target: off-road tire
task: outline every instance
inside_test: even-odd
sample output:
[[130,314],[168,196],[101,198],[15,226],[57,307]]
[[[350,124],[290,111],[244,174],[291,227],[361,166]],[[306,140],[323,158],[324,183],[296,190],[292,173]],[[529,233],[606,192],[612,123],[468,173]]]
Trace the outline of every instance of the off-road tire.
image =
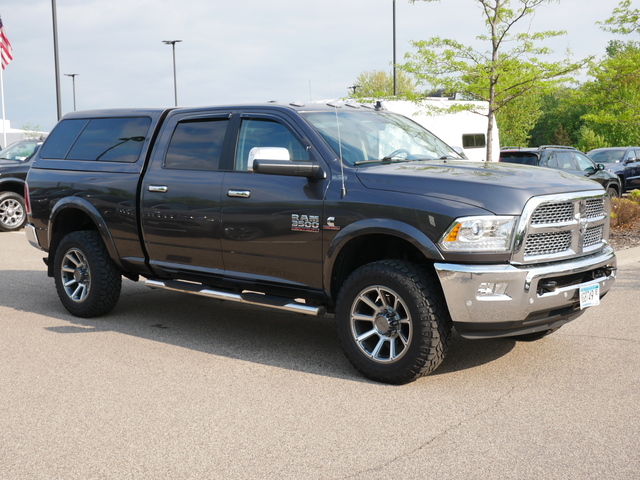
[[451,336],[451,321],[440,285],[434,275],[412,263],[398,260],[384,260],[364,265],[353,272],[344,283],[338,296],[335,315],[338,335],[346,356],[355,368],[365,376],[373,380],[393,384],[406,384],[432,372],[441,364],[446,354]]
[[54,274],[56,289],[61,302],[69,312],[75,316],[86,318],[104,315],[113,309],[119,298],[121,290],[122,278],[117,266],[110,257],[100,235],[95,231],[77,231],[68,234],[61,241],[56,250],[54,265]]
[[0,195],[0,231],[17,231],[23,227],[27,218],[24,198],[19,194],[12,192],[2,192]]

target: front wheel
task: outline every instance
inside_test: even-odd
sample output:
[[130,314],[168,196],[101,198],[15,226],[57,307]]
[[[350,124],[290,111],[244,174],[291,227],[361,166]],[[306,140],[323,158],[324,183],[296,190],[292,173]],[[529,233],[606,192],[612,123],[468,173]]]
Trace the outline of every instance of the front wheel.
[[364,265],[352,273],[345,282],[338,297],[336,308],[336,324],[339,337],[346,356],[356,369],[370,379],[391,384],[405,384],[434,371],[444,359],[451,335],[451,322],[441,289],[435,277],[412,263],[396,260],[385,260]]
[[72,314],[79,317],[87,318],[106,314],[114,308],[120,296],[122,277],[116,265],[110,257],[104,244],[98,233],[94,231],[77,231],[66,235],[59,244],[55,254],[54,271],[55,282],[58,295],[65,308]]
[[23,197],[13,192],[4,192],[0,194],[0,231],[16,231],[23,227],[26,221],[26,212],[25,203]]

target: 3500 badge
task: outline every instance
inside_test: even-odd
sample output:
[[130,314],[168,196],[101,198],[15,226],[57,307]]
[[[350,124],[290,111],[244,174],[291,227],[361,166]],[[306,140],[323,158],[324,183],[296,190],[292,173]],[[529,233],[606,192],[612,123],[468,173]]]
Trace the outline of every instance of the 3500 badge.
[[291,229],[294,231],[319,232],[320,228],[320,220],[319,216],[309,215],[304,215],[292,214],[291,217],[292,225]]

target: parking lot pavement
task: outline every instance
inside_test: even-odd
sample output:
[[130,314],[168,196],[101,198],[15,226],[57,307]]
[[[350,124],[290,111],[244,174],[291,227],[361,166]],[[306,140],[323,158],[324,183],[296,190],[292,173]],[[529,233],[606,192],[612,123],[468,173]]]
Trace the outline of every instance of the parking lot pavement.
[[340,351],[331,318],[312,318],[150,289],[126,280],[120,302],[110,316],[82,320],[68,315],[58,301],[52,279],[47,279],[41,253],[29,246],[22,232],[0,236],[0,479],[54,479],[389,479],[637,479],[640,468],[640,379],[640,295],[640,248],[620,252],[618,283],[601,303],[551,336],[537,342],[519,343],[507,339],[470,341],[455,336],[447,359],[434,374],[402,387],[383,385],[365,380],[352,369]]

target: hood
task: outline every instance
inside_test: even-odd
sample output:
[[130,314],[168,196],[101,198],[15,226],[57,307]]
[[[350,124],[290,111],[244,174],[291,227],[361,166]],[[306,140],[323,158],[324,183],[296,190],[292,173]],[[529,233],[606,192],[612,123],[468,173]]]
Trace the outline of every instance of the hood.
[[357,176],[366,188],[407,193],[447,199],[479,207],[499,215],[519,215],[525,203],[533,196],[603,189],[597,182],[563,171],[545,168],[505,163],[487,163],[451,160],[438,160],[374,166],[357,169]]
[[23,162],[18,160],[14,160],[4,159],[0,158],[0,168],[4,167],[8,167],[20,165],[25,162]]

